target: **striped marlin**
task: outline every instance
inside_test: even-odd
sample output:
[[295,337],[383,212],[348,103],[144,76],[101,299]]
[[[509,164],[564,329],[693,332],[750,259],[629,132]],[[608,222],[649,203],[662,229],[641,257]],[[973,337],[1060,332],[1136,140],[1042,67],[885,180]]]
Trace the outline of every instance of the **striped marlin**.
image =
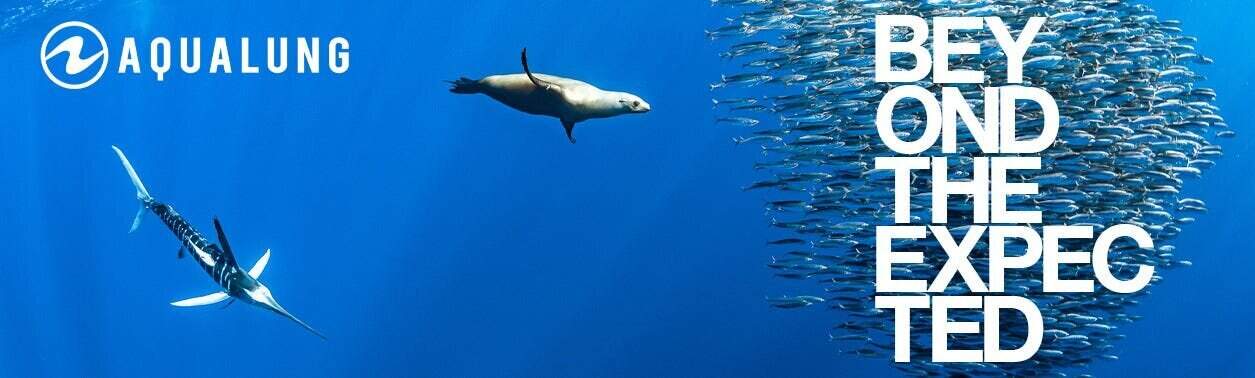
[[258,280],[270,259],[270,251],[266,250],[262,257],[246,273],[238,264],[219,220],[215,216],[214,223],[219,244],[210,243],[207,239],[169,205],[158,201],[151,196],[137,174],[129,160],[118,147],[112,146],[135,187],[141,206],[133,222],[130,232],[134,232],[139,226],[145,211],[149,211],[158,216],[182,243],[178,256],[182,258],[185,250],[189,251],[196,261],[223,290],[203,296],[172,302],[171,305],[178,307],[193,307],[219,303],[229,298],[233,301],[237,299],[272,311],[295,322],[320,338],[327,339],[322,334],[288,312],[275,300],[270,290]]

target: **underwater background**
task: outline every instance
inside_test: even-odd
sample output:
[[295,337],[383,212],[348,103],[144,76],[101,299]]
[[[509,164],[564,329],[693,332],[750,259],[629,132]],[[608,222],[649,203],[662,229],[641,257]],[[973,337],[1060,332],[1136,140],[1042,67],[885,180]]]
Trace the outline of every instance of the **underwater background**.
[[[826,334],[842,317],[820,306],[794,311],[772,309],[764,300],[814,283],[780,280],[765,266],[772,254],[764,242],[788,234],[768,227],[760,193],[740,190],[755,179],[759,148],[730,141],[744,131],[714,122],[709,86],[733,65],[717,57],[724,44],[707,40],[702,31],[720,26],[730,10],[699,1],[380,2],[367,4],[315,1],[281,4],[126,1],[18,1],[0,2],[0,20],[0,172],[0,292],[0,375],[9,376],[579,376],[877,376],[898,374],[885,361],[841,355]],[[1227,153],[1203,179],[1188,180],[1184,190],[1212,206],[1176,240],[1177,252],[1195,266],[1163,272],[1164,280],[1131,311],[1145,319],[1122,328],[1128,338],[1116,343],[1120,361],[1093,364],[1098,376],[1255,376],[1255,311],[1251,288],[1255,170],[1245,126],[1254,120],[1249,20],[1255,4],[1241,1],[1148,1],[1163,19],[1178,19],[1216,64],[1199,68],[1218,93],[1223,115],[1240,136],[1221,142]],[[39,43],[50,28],[66,20],[83,20],[102,30],[112,47],[123,36],[205,37],[342,36],[351,41],[352,65],[346,75],[169,75],[160,83],[148,72],[134,77],[110,72],[88,90],[68,91],[52,85],[39,69]],[[133,189],[109,147],[112,143],[124,148],[154,196],[173,205],[204,233],[219,215],[241,263],[248,265],[269,247],[274,253],[263,279],[285,307],[330,337],[324,342],[286,320],[251,306],[175,309],[168,302],[211,292],[217,288],[190,259],[177,260],[178,241],[151,215],[135,234],[126,234],[136,207]],[[452,96],[443,80],[519,71],[518,51],[527,46],[533,70],[586,80],[604,89],[630,91],[650,101],[652,113],[581,123],[571,146],[555,119],[523,115],[480,96]]]

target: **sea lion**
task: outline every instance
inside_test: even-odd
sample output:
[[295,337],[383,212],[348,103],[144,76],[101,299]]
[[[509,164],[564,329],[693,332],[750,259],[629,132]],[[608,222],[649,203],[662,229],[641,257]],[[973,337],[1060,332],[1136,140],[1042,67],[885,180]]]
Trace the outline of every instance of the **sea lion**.
[[651,110],[650,105],[636,95],[624,92],[605,91],[587,83],[577,80],[531,72],[528,64],[526,48],[523,48],[521,58],[524,73],[488,76],[478,80],[474,80],[464,77],[452,82],[451,92],[461,94],[482,93],[512,108],[530,114],[553,116],[559,118],[571,143],[576,143],[572,133],[575,124],[589,119],[604,118],[625,114],[644,113]]

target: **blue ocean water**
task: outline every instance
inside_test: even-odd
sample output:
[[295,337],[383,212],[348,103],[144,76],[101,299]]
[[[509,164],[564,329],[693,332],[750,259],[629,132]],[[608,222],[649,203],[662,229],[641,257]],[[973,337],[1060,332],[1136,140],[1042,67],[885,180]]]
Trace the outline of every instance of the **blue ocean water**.
[[[729,141],[742,130],[715,124],[707,85],[732,68],[716,56],[723,46],[705,39],[702,30],[719,26],[728,11],[703,2],[493,1],[460,4],[395,2],[364,5],[318,1],[278,4],[131,1],[57,2],[0,31],[0,103],[1,240],[0,289],[8,295],[0,313],[0,375],[11,376],[578,376],[877,376],[895,373],[886,362],[839,355],[826,334],[840,316],[819,306],[789,312],[768,307],[763,297],[796,292],[801,283],[772,278],[766,241],[783,234],[766,226],[760,194],[739,189],[759,177],[751,168],[759,151]],[[1195,267],[1170,271],[1135,311],[1146,319],[1124,329],[1129,338],[1119,343],[1120,361],[1095,364],[1099,376],[1255,376],[1250,274],[1255,233],[1249,233],[1253,160],[1246,134],[1225,143],[1226,157],[1185,190],[1209,202],[1211,211],[1187,228],[1176,245]],[[39,44],[50,27],[73,18],[87,21],[112,38],[167,36],[343,36],[351,40],[352,66],[346,75],[170,75],[165,82],[110,73],[86,91],[66,91],[51,84],[39,69]],[[179,242],[151,215],[136,234],[126,234],[135,210],[134,192],[108,145],[124,147],[151,192],[207,232],[215,215],[221,218],[240,260],[247,265],[269,247],[274,253],[263,279],[286,307],[330,337],[323,342],[281,317],[247,305],[176,310],[166,303],[217,289],[192,261],[175,259]],[[575,129],[579,144],[568,144],[556,120],[523,115],[480,96],[451,95],[442,80],[519,71],[518,50],[527,46],[533,70],[585,79],[604,88],[634,92],[653,104],[652,113],[586,122]],[[1150,2],[1163,18],[1178,18],[1217,64],[1203,68],[1229,123],[1241,132],[1253,119],[1248,23],[1255,4],[1239,1],[1156,1]]]

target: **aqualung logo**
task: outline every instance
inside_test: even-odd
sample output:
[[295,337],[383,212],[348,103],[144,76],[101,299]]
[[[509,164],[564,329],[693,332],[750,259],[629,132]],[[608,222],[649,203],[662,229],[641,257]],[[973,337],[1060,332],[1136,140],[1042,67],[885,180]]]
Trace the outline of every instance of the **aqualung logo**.
[[[123,39],[118,58],[117,74],[151,74],[156,81],[164,82],[168,73],[176,70],[187,75],[202,73],[217,75],[232,74],[255,75],[263,72],[260,59],[253,61],[256,52],[252,50],[249,36],[229,40],[225,37],[178,37],[173,40],[162,35],[149,39],[146,49],[140,49],[135,37],[129,36]],[[110,50],[102,33],[91,25],[80,21],[68,21],[54,27],[44,38],[40,53],[41,64],[48,79],[60,87],[73,90],[89,87],[102,78],[110,63]],[[331,37],[324,45],[321,37],[265,37],[265,72],[282,75],[291,68],[298,74],[321,74],[325,62],[327,70],[334,74],[347,73],[350,64],[349,41],[342,37]],[[202,45],[210,45],[208,64],[203,64]]]
[[[97,29],[90,25],[79,21],[69,21],[56,26],[46,35],[41,45],[41,63],[44,71],[48,78],[57,85],[67,89],[80,89],[91,85],[99,79],[105,71],[108,63],[108,48],[103,36]],[[53,70],[50,66],[50,61],[60,61],[63,54],[65,59],[62,65],[53,65],[62,70]],[[97,67],[92,75],[81,75],[93,66]],[[55,40],[59,41],[50,51],[49,44]],[[91,39],[84,38],[84,32],[86,32]],[[94,45],[87,45],[90,41]],[[84,56],[85,52],[91,55]]]

